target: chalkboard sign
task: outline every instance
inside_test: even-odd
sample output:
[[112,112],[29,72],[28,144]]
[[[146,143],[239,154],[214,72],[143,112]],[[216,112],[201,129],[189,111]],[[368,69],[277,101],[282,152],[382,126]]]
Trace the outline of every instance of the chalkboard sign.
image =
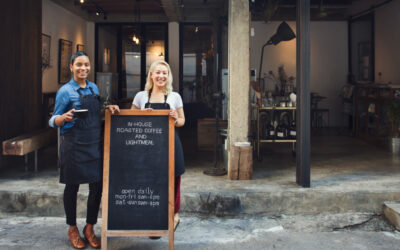
[[168,235],[173,247],[174,181],[174,124],[169,115],[169,111],[161,110],[122,110],[118,115],[111,115],[107,110],[106,117],[104,155],[102,226],[102,233],[103,249],[107,244],[107,236],[159,236]]

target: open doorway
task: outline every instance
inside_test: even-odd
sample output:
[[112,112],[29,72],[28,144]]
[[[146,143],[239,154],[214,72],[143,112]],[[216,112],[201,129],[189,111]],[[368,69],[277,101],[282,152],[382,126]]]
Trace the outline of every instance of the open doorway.
[[180,72],[180,92],[187,111],[187,125],[192,126],[196,126],[197,118],[214,117],[214,112],[212,96],[213,92],[217,89],[217,83],[214,79],[215,70],[214,47],[213,26],[205,24],[181,24],[181,60],[182,64]]
[[116,24],[96,24],[96,82],[98,86],[105,103],[110,102],[118,103],[121,108],[129,108],[136,93],[144,89],[147,73],[151,63],[157,60],[167,60],[168,56],[167,42],[168,34],[168,25],[164,23],[146,23],[138,24],[132,23],[128,24],[124,23]]
[[214,26],[210,24],[199,24],[193,23],[191,24],[181,24],[180,27],[180,82],[179,91],[183,99],[186,119],[186,124],[180,133],[184,134],[181,137],[185,148],[185,152],[197,152],[199,149],[203,151],[210,151],[214,150],[215,140],[215,108],[216,102],[213,98],[213,94],[217,92],[219,87],[218,71],[219,73],[218,63],[216,59],[216,40]]

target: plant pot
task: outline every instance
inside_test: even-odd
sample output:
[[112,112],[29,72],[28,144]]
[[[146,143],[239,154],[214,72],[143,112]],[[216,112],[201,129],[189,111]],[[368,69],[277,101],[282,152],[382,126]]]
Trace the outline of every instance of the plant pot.
[[394,137],[389,137],[388,140],[389,151],[393,154],[399,155],[400,153],[400,138]]

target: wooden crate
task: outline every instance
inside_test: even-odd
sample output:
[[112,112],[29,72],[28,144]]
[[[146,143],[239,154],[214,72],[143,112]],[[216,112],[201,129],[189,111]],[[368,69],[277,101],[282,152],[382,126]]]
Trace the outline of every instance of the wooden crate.
[[[198,150],[210,151],[214,150],[215,138],[215,134],[216,130],[215,125],[215,118],[205,118],[201,119],[198,119],[197,124],[197,142]],[[219,120],[219,128],[227,128],[227,120]],[[218,138],[218,144],[222,144],[223,143],[220,136]]]
[[231,163],[229,167],[228,168],[228,175],[229,179],[234,180],[250,180],[252,179],[253,167],[253,159],[252,155],[253,153],[252,146],[238,146],[232,145],[230,149],[231,151]]

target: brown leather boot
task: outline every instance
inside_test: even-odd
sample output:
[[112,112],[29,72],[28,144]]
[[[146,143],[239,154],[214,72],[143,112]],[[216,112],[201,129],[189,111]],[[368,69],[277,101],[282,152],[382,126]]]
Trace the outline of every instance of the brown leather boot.
[[74,248],[78,249],[82,249],[86,247],[86,245],[82,238],[81,237],[78,230],[77,226],[70,226],[69,230],[68,231],[68,236],[71,243]]
[[86,224],[86,225],[83,230],[83,233],[85,237],[89,243],[92,248],[100,248],[101,244],[100,240],[96,237],[93,229],[93,225],[91,224]]

